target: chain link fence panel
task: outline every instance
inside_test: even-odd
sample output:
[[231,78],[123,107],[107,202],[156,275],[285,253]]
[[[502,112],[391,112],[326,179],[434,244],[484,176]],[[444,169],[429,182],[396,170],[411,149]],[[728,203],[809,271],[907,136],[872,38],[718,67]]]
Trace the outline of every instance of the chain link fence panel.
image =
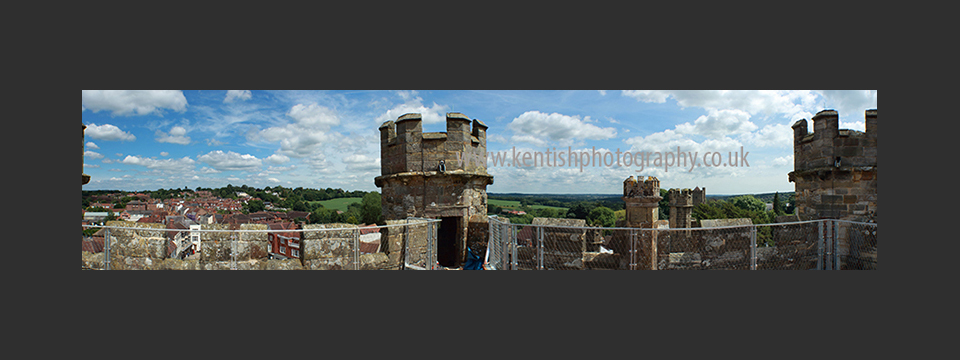
[[826,243],[821,236],[823,222],[811,222],[789,223],[767,225],[757,225],[758,233],[758,242],[756,252],[756,262],[758,270],[812,270],[824,267],[823,257],[826,253],[825,249]]
[[841,221],[837,221],[837,226],[838,242],[841,247],[838,252],[840,256],[839,266],[841,270],[877,270],[877,224],[873,223],[861,223]]

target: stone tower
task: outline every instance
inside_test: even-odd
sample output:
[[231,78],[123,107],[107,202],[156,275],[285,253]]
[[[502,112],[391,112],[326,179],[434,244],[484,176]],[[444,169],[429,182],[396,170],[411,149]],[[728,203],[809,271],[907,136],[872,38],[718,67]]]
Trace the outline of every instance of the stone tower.
[[90,179],[90,176],[83,174],[83,155],[85,151],[84,141],[84,132],[86,127],[82,123],[82,139],[81,143],[82,147],[81,157],[82,163],[82,185],[88,184]]
[[422,128],[422,118],[420,114],[406,114],[393,121],[388,121],[379,127],[381,138],[381,175],[375,179],[376,186],[382,188],[382,208],[384,220],[401,220],[409,218],[430,218],[442,220],[438,229],[437,258],[441,265],[448,267],[460,267],[465,260],[467,247],[480,257],[486,250],[487,224],[487,186],[493,184],[493,177],[487,173],[486,160],[486,125],[478,120],[472,120],[461,113],[447,113],[446,118],[447,133],[423,133]]
[[793,125],[795,169],[788,174],[790,181],[795,183],[795,192],[797,213],[801,219],[839,219],[861,221],[874,221],[877,213],[877,109],[865,111],[865,133],[853,130],[839,129],[839,114],[833,110],[823,110],[813,117],[814,133],[808,135],[806,119],[799,120]]
[[692,228],[692,209],[705,201],[705,188],[701,190],[698,186],[696,189],[673,189],[669,190],[670,222],[670,228]]
[[659,218],[659,201],[661,201],[659,180],[655,177],[650,177],[646,178],[641,176],[639,179],[632,176],[624,181],[624,193],[623,197],[626,207],[626,219],[625,226],[637,228],[652,228],[654,224]]

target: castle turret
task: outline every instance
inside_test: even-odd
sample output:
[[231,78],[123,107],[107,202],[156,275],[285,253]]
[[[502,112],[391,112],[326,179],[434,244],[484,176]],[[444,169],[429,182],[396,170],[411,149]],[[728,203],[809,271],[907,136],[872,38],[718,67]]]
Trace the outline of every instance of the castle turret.
[[461,113],[448,113],[446,117],[446,132],[423,132],[421,114],[405,114],[394,121],[387,121],[379,128],[381,135],[381,175],[375,179],[376,185],[382,189],[382,207],[384,220],[396,221],[414,217],[442,219],[438,235],[438,260],[443,266],[452,267],[459,266],[465,259],[467,247],[480,257],[486,249],[487,213],[486,187],[493,183],[493,177],[486,172],[486,125],[478,120],[473,120]]
[[814,134],[806,134],[806,120],[801,120],[794,124],[794,154],[795,160],[794,171],[788,174],[789,180],[795,183],[796,210],[801,219],[840,219],[864,221],[875,220],[877,203],[877,109],[865,111],[865,132],[839,128],[839,114],[832,110],[821,111],[814,118]]
[[654,223],[659,219],[659,201],[661,201],[659,180],[655,177],[644,178],[646,177],[635,178],[632,176],[624,181],[624,192],[623,199],[626,206],[626,227],[645,228],[652,228]]
[[670,223],[670,228],[689,228],[693,227],[692,211],[694,207],[705,202],[705,188],[701,189],[698,187],[692,190],[690,189],[670,189],[668,194],[670,211],[669,221]]

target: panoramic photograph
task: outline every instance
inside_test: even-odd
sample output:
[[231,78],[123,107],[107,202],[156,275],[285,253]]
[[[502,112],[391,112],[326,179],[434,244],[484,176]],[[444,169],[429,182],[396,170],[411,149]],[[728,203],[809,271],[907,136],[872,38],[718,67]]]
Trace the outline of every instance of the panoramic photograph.
[[82,270],[643,270],[876,270],[878,213],[877,174],[877,90],[110,90],[82,90]]

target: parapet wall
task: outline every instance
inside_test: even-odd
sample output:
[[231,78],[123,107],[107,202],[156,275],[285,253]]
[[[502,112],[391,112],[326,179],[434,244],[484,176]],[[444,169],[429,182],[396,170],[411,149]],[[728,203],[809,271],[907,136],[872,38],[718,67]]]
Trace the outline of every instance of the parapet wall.
[[[338,224],[305,225],[300,245],[300,258],[285,260],[269,259],[269,240],[266,232],[235,232],[234,230],[267,231],[269,226],[263,224],[221,225],[202,225],[200,230],[223,230],[224,232],[202,232],[200,258],[193,260],[182,260],[171,257],[168,248],[170,241],[162,224],[116,221],[107,223],[110,230],[109,260],[106,252],[96,253],[82,252],[82,269],[105,269],[107,259],[111,270],[336,270],[364,270],[399,269],[400,248],[386,247],[376,254],[359,254],[359,229],[356,225]],[[388,230],[401,228],[386,228],[383,240],[389,244],[398,237],[401,232],[395,229],[392,234]],[[425,231],[426,226],[420,225],[417,231]],[[419,241],[427,236],[423,235],[415,237]],[[319,231],[326,229],[341,229],[337,230]],[[136,229],[115,229],[119,227]]]
[[387,121],[379,128],[381,135],[381,153],[382,175],[388,175],[409,172],[439,171],[441,161],[445,162],[445,172],[462,171],[468,173],[486,174],[486,131],[488,127],[479,120],[472,120],[472,130],[470,118],[460,113],[448,113],[446,117],[447,132],[427,133],[422,132],[422,118],[420,114],[405,114],[396,121]]

